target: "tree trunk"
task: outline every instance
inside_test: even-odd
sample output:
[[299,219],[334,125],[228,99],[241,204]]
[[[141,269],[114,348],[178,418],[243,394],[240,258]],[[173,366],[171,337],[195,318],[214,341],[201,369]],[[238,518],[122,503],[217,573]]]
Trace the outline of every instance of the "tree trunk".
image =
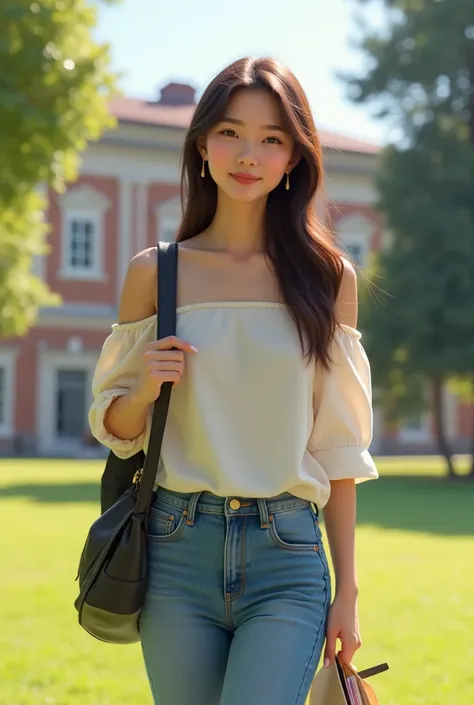
[[447,473],[448,478],[452,479],[456,477],[453,464],[452,455],[452,451],[446,436],[445,429],[445,424],[443,402],[443,379],[435,377],[432,381],[432,388],[434,412],[435,431],[438,445],[439,453],[446,459]]

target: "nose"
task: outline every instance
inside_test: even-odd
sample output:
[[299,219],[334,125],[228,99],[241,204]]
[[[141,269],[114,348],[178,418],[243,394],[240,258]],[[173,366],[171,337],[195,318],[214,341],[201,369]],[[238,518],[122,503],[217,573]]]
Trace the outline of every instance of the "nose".
[[250,147],[251,146],[246,146],[238,158],[238,163],[243,166],[248,167],[255,167],[257,164],[257,160]]

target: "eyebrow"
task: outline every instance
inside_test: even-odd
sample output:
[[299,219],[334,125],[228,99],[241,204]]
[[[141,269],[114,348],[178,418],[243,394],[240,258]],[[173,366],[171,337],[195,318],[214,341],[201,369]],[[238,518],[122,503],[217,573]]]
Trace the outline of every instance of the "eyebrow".
[[[287,132],[282,126],[274,124],[266,124],[264,125],[260,125],[261,129],[269,130],[273,130],[283,132]],[[245,123],[238,119],[230,117],[224,117],[220,122],[227,122],[233,124],[240,125],[244,125]]]

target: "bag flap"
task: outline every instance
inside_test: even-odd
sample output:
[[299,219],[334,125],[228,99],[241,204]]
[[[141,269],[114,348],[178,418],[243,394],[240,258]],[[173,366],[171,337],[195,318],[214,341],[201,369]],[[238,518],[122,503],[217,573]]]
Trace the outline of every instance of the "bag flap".
[[310,691],[309,697],[307,701],[307,705],[348,705],[339,676],[336,664],[334,662],[327,668],[321,668],[314,678]]

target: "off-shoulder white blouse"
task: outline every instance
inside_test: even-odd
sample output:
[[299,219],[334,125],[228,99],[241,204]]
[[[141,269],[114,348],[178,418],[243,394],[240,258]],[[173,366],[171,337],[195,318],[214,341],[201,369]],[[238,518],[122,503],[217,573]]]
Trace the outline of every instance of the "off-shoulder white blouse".
[[[330,481],[349,478],[359,481],[378,478],[378,473],[368,450],[372,435],[372,420],[370,368],[358,331],[345,325],[338,328],[330,351],[333,364],[329,372],[303,358],[296,328],[284,304],[259,302],[192,303],[178,308],[177,335],[197,347],[198,353],[186,357],[185,373],[179,385],[173,390],[156,481],[157,485],[179,492],[209,491],[221,496],[254,497],[273,497],[285,491],[309,500],[321,508],[327,503],[330,493]],[[152,405],[144,431],[134,440],[121,440],[110,435],[103,426],[104,414],[113,400],[130,389],[138,374],[145,345],[156,339],[156,316],[128,324],[113,324],[111,333],[104,343],[93,377],[93,402],[88,416],[93,435],[123,459],[148,446],[151,425]]]

